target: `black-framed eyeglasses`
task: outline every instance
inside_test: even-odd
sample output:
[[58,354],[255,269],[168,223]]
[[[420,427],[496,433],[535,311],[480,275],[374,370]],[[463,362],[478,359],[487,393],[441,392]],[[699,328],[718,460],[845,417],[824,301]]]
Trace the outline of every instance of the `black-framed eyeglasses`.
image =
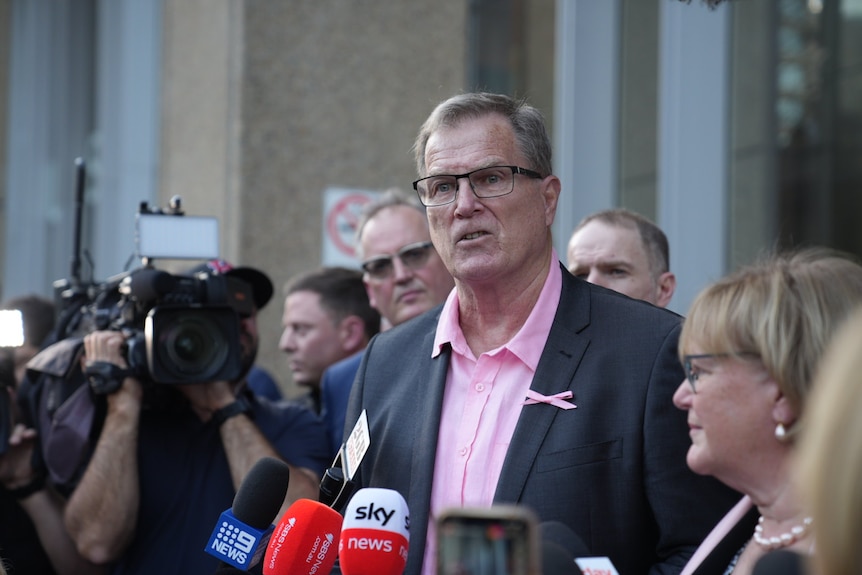
[[393,255],[381,255],[370,258],[362,262],[361,266],[364,272],[370,277],[376,279],[385,279],[391,276],[394,270],[393,259],[397,257],[403,265],[412,270],[416,270],[422,267],[427,262],[432,251],[434,249],[431,241],[425,241],[406,245],[400,249]]
[[416,191],[422,204],[428,207],[433,207],[448,204],[455,200],[458,188],[458,179],[467,178],[474,194],[480,198],[492,198],[506,195],[512,192],[514,188],[514,175],[519,174],[534,179],[544,179],[538,172],[517,166],[507,166],[495,166],[478,169],[467,173],[456,175],[444,174],[424,177],[413,182],[413,187]]
[[696,383],[699,379],[700,373],[695,370],[692,365],[692,360],[716,359],[730,357],[741,357],[745,356],[749,357],[760,358],[759,354],[752,352],[730,352],[726,353],[717,353],[697,354],[687,355],[683,356],[683,365],[685,377],[692,389],[693,393],[697,394]]

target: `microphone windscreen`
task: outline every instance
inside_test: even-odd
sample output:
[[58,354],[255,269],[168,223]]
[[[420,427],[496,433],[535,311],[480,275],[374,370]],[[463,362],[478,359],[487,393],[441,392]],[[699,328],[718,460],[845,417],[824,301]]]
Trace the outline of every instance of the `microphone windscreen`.
[[263,575],[286,575],[303,574],[328,575],[334,566],[337,554],[336,542],[341,532],[342,517],[338,512],[319,502],[308,499],[299,499],[285,512],[270,538],[263,563]]
[[406,502],[401,494],[391,489],[375,488],[365,488],[358,491],[350,501],[346,509],[339,546],[340,567],[343,575],[402,575],[406,564],[409,542],[409,511]]
[[541,543],[541,566],[543,575],[581,575],[581,571],[575,562],[572,555],[564,547],[557,543],[550,541],[543,540]]
[[543,542],[551,542],[556,544],[563,548],[569,555],[570,559],[574,560],[575,558],[591,556],[591,552],[582,538],[575,533],[568,525],[559,521],[547,521],[539,524],[539,539]]
[[800,554],[789,550],[776,550],[767,553],[756,562],[752,570],[752,575],[804,575],[806,572],[804,557]]
[[131,295],[140,301],[149,302],[157,299],[173,290],[177,280],[169,273],[165,271],[146,267],[135,270],[128,279],[128,289]]
[[265,530],[271,525],[283,503],[286,495],[289,482],[289,468],[286,463],[278,459],[270,457],[264,457],[253,466],[239,487],[232,504],[232,510],[235,517],[250,526],[260,530]]

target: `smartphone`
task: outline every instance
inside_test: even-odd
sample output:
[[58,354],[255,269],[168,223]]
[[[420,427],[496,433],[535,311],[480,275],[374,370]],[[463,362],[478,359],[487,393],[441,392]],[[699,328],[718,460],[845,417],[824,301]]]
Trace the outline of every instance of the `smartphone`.
[[439,515],[436,522],[437,540],[437,575],[540,575],[537,517],[529,508],[512,505],[497,505],[486,508],[453,508],[445,510]]

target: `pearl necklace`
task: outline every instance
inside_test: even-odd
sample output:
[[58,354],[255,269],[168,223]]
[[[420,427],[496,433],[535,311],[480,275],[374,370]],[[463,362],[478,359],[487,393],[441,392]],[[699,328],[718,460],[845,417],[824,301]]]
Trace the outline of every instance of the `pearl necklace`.
[[812,517],[805,517],[802,524],[792,527],[790,531],[779,535],[767,538],[763,536],[763,525],[764,519],[761,515],[755,528],[753,538],[756,543],[768,550],[773,550],[789,546],[806,536],[813,521]]

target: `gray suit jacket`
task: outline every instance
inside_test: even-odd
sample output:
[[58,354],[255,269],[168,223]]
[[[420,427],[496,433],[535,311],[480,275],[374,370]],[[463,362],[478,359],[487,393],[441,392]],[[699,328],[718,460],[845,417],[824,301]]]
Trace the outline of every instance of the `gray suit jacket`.
[[[498,481],[494,502],[523,504],[532,508],[542,521],[563,521],[585,541],[593,555],[610,557],[621,575],[644,573],[678,573],[699,543],[740,496],[712,479],[696,476],[686,466],[685,455],[690,443],[685,413],[673,407],[671,396],[684,377],[676,352],[681,320],[678,315],[576,279],[563,269],[563,286],[560,303],[531,387],[546,396],[571,389],[577,409],[564,410],[545,404],[524,406]],[[374,338],[366,350],[351,395],[345,430],[351,430],[362,409],[367,409],[371,445],[357,473],[359,487],[385,487],[399,491],[407,501],[411,515],[411,535],[406,575],[419,575],[425,547],[433,472],[450,349],[432,359],[432,347],[440,309],[436,309]]]

